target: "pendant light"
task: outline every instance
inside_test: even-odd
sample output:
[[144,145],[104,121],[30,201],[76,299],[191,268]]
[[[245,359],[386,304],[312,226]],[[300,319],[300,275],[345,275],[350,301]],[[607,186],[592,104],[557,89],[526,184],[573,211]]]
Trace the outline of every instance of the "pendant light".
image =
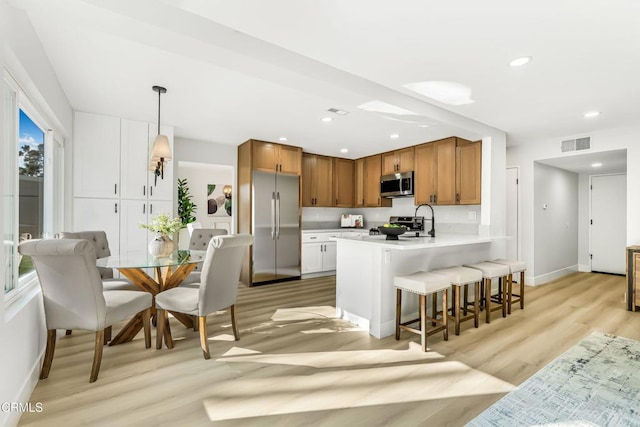
[[158,93],[158,133],[155,139],[151,153],[151,163],[150,170],[154,171],[155,179],[154,185],[157,185],[157,178],[159,175],[161,179],[163,179],[165,163],[172,158],[171,150],[168,138],[167,136],[160,133],[161,124],[160,123],[160,100],[161,94],[167,92],[166,88],[159,86],[153,86],[152,90]]

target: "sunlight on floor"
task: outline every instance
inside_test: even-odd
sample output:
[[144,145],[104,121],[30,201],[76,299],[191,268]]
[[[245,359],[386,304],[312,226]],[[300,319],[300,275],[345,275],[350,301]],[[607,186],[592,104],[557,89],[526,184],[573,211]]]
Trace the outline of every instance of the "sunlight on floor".
[[236,356],[240,353],[235,346],[216,361],[223,362],[257,363],[312,367],[320,369],[327,368],[353,367],[372,364],[411,362],[440,359],[445,357],[436,352],[430,351],[425,353],[421,349],[419,344],[410,341],[408,350],[389,350],[391,349],[321,352],[282,354],[254,354],[243,356]]
[[[508,383],[456,361],[436,361],[437,356],[428,363],[413,363],[400,366],[391,366],[368,368],[320,370],[310,375],[284,375],[279,377],[257,378],[238,378],[217,383],[213,394],[202,400],[210,421],[295,413],[411,402],[486,394],[507,393],[516,387]],[[390,350],[375,350],[367,352],[338,352],[320,353],[319,359],[339,359],[351,366],[351,355],[362,353],[373,353],[367,358],[369,363],[383,363],[384,357]],[[308,354],[293,354],[281,356],[301,360],[312,357]],[[360,355],[359,365],[366,363],[364,355]],[[396,353],[416,353],[413,349]],[[278,355],[256,356],[269,359]],[[255,356],[238,358],[247,361]],[[231,361],[231,357],[218,360]],[[331,367],[345,366],[337,363]],[[394,359],[396,363],[402,360]]]
[[336,311],[335,307],[329,306],[318,306],[316,307],[299,307],[293,308],[277,309],[271,319],[274,321],[295,321],[315,319],[332,319],[336,318]]

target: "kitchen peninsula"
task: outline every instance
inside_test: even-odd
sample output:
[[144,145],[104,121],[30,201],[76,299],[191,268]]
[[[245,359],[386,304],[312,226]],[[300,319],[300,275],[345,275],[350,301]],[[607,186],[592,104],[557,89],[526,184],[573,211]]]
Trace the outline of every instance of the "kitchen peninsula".
[[[370,334],[379,339],[395,334],[395,289],[393,285],[394,276],[484,261],[500,257],[506,237],[498,237],[456,234],[441,234],[434,238],[428,237],[403,237],[399,240],[385,240],[385,236],[339,237],[334,238],[337,244],[336,293],[336,308],[338,316],[368,330]],[[417,313],[417,298],[403,298],[403,318]]]

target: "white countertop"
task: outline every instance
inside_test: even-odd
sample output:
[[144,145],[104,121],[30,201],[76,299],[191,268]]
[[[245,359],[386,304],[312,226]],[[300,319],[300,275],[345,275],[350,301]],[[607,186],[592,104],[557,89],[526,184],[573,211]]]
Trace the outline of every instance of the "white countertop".
[[336,228],[334,229],[302,229],[303,234],[304,233],[314,233],[335,232],[367,232],[368,234],[369,229],[361,228]]
[[463,234],[441,234],[434,238],[428,237],[404,237],[400,236],[400,240],[386,240],[386,235],[372,236],[335,237],[330,239],[338,242],[343,241],[355,242],[370,245],[374,245],[385,248],[400,250],[413,250],[474,244],[483,243],[489,243],[495,241],[508,239],[508,236],[483,236]]

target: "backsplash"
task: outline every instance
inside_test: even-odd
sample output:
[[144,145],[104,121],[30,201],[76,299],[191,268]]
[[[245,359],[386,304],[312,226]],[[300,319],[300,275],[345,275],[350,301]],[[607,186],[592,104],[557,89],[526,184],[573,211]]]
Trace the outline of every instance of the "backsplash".
[[[302,208],[302,217],[303,229],[322,228],[340,228],[340,215],[344,213],[351,214],[362,214],[364,218],[364,228],[368,229],[386,223],[390,216],[414,216],[416,206],[412,197],[393,199],[393,206],[388,208],[316,208],[308,207]],[[440,232],[477,234],[480,221],[480,205],[466,205],[462,206],[433,206],[436,222],[436,230]],[[431,214],[430,209],[426,206],[420,208],[418,214],[430,220]],[[475,214],[475,219],[469,217]]]

